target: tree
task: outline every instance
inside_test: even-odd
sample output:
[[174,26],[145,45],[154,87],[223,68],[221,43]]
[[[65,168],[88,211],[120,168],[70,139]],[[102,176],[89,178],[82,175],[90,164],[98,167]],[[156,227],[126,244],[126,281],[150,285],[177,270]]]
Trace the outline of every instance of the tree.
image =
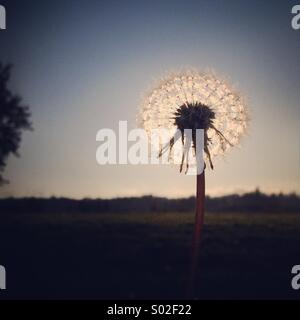
[[4,65],[0,63],[0,185],[9,182],[4,179],[2,175],[6,166],[8,158],[11,154],[19,157],[18,151],[21,142],[22,132],[24,130],[32,130],[32,125],[30,121],[30,112],[27,106],[22,105],[22,99],[17,95],[12,93],[8,88],[9,79],[10,81],[12,65]]

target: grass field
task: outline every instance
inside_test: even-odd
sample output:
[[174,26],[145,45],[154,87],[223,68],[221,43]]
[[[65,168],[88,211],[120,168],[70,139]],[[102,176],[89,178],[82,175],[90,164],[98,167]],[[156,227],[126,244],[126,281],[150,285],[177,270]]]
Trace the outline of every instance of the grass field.
[[[7,268],[7,291],[0,293],[0,298],[48,298],[145,299],[184,299],[194,217],[192,213],[132,214],[71,214],[67,213],[55,214],[10,214],[0,213],[0,263]],[[300,264],[300,214],[252,214],[208,213],[206,217],[195,297],[201,299],[239,299],[300,298],[300,291],[294,291],[291,287],[291,269],[293,265]]]

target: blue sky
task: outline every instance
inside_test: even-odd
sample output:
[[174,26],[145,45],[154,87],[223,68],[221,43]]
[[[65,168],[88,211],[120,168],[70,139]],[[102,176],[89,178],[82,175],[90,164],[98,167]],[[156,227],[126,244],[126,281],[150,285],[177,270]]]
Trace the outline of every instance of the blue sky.
[[214,170],[207,173],[207,194],[215,195],[252,190],[257,187],[267,192],[300,192],[300,146],[299,142],[300,102],[299,82],[300,74],[300,32],[291,28],[291,8],[298,1],[180,1],[176,0],[144,1],[84,1],[76,0],[54,1],[12,0],[0,1],[7,9],[7,31],[0,31],[0,60],[15,64],[11,88],[22,96],[26,104],[30,105],[35,131],[24,134],[19,158],[10,158],[5,175],[11,182],[0,190],[0,196],[33,196],[108,197],[150,194],[173,197],[193,195],[195,186],[194,178],[180,175],[177,168],[166,166],[135,166],[129,165],[100,167],[96,162],[95,155],[98,144],[95,140],[96,132],[102,128],[117,128],[119,120],[128,120],[131,128],[135,128],[135,119],[141,97],[158,78],[168,71],[190,66],[200,69],[212,68],[229,79],[247,98],[251,114],[251,123],[248,136],[244,139],[241,148],[231,151],[224,160],[217,162]]

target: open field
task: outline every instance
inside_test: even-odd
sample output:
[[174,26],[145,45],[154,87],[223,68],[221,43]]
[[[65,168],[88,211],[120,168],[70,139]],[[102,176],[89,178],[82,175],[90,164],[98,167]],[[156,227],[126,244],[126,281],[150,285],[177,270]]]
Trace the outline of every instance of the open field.
[[[0,263],[7,268],[7,290],[0,298],[49,298],[150,299],[184,298],[194,217],[192,213],[133,214],[94,214],[90,213],[78,214],[65,213],[41,214],[10,214],[0,213]],[[300,291],[294,291],[291,287],[291,269],[293,265],[300,264],[300,214],[253,214],[207,213],[206,218],[199,268],[199,276],[195,298],[204,299],[232,299],[300,298]]]

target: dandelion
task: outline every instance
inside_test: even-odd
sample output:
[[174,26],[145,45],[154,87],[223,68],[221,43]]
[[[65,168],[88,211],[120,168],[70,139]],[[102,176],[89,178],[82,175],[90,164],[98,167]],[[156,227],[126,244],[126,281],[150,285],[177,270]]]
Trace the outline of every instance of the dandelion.
[[[181,173],[185,164],[187,174],[191,160],[188,156],[189,148],[197,149],[196,133],[197,129],[202,129],[204,133],[203,151],[205,164],[202,172],[197,171],[196,214],[193,244],[191,269],[188,290],[191,295],[196,277],[197,262],[199,254],[199,247],[204,216],[205,184],[205,168],[214,168],[213,159],[224,154],[231,148],[239,144],[241,138],[247,129],[248,121],[248,115],[245,103],[241,95],[237,92],[223,79],[210,72],[185,71],[180,73],[169,75],[164,79],[145,97],[139,117],[140,122],[144,129],[150,134],[152,130],[162,128],[167,129],[172,133],[169,138],[169,143],[160,148],[159,157],[168,152],[170,162],[172,158],[172,148],[179,143],[183,145],[187,144],[184,130],[188,129],[192,130],[192,142],[187,147],[183,148],[180,167]],[[174,135],[175,131],[181,133]]]

